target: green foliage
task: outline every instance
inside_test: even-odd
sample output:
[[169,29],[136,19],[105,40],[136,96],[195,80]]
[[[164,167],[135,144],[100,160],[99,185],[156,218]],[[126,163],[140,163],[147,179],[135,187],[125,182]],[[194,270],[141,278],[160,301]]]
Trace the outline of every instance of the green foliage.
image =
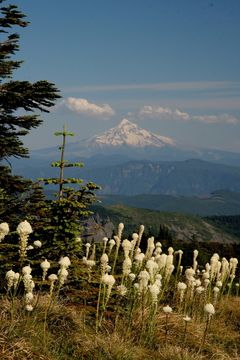
[[31,129],[36,128],[43,122],[39,115],[32,113],[36,111],[48,112],[48,108],[54,105],[55,101],[59,98],[58,91],[55,86],[47,81],[42,80],[32,83],[28,81],[16,81],[12,80],[13,72],[21,66],[22,62],[15,59],[15,55],[19,48],[19,35],[14,32],[16,27],[25,27],[29,24],[25,19],[25,15],[14,5],[10,5],[0,8],[0,32],[2,36],[0,44],[0,192],[1,196],[0,213],[0,218],[7,222],[12,213],[14,218],[18,219],[22,218],[26,215],[36,214],[35,204],[37,203],[40,189],[38,187],[38,194],[34,197],[35,192],[33,183],[17,175],[13,175],[9,160],[13,156],[18,158],[23,157],[28,157],[28,150],[24,145],[21,137],[27,135]]
[[49,259],[62,255],[81,255],[79,242],[75,240],[81,235],[81,222],[92,213],[89,209],[89,206],[96,201],[95,192],[99,187],[91,181],[83,185],[83,179],[64,177],[64,173],[65,167],[82,167],[83,163],[70,163],[64,159],[64,154],[67,136],[72,136],[75,134],[67,132],[65,126],[63,130],[64,131],[55,133],[56,136],[62,136],[62,146],[59,147],[61,160],[52,163],[52,167],[58,167],[60,172],[58,177],[43,179],[38,179],[46,185],[58,185],[58,193],[56,199],[47,201],[44,211],[44,225],[39,226],[38,231],[40,240],[47,240],[47,244],[45,244],[45,248],[47,248],[47,255]]

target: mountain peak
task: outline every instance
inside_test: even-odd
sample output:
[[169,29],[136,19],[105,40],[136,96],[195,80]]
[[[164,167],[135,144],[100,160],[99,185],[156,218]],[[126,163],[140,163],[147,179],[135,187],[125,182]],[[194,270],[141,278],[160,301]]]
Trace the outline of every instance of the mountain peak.
[[173,139],[155,134],[145,129],[140,128],[137,124],[132,123],[132,122],[125,118],[116,126],[117,127],[112,128],[101,134],[95,136],[91,138],[87,141],[89,147],[94,147],[113,146],[113,147],[126,145],[128,146],[141,148],[148,147],[156,147],[161,148],[167,146],[174,146],[175,144]]
[[123,118],[120,122],[117,127],[120,128],[126,126],[132,126],[137,127],[137,125],[128,120],[129,119]]
[[118,126],[118,127],[123,126],[127,124],[127,125],[132,124],[134,124],[128,120],[129,119],[123,118],[120,122]]

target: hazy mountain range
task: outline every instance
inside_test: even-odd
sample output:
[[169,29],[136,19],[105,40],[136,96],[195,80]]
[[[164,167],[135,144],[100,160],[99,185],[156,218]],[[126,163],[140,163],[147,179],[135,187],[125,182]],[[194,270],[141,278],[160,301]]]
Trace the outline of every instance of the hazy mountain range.
[[[74,158],[83,159],[87,162],[89,158],[97,156],[103,165],[105,161],[108,163],[110,159],[114,165],[114,158],[118,162],[125,162],[129,160],[173,161],[178,161],[192,159],[198,159],[232,165],[240,166],[240,153],[236,153],[210,149],[190,148],[177,144],[174,139],[156,134],[140,127],[124,118],[117,126],[87,139],[67,144],[66,151],[66,157],[72,159]],[[33,160],[55,160],[59,155],[58,147],[52,147],[31,152],[31,156]]]
[[[94,181],[102,187],[102,194],[128,196],[149,195],[166,195],[175,197],[179,196],[196,197],[204,198],[209,196],[212,192],[221,190],[240,193],[240,154],[216,150],[198,149],[189,149],[179,146],[173,139],[155,134],[139,127],[124,118],[118,126],[110,129],[103,133],[81,141],[67,144],[66,151],[66,159],[73,161],[82,161],[86,164],[84,168],[66,168],[66,176],[72,176]],[[54,147],[31,152],[31,159],[13,161],[13,168],[16,173],[35,179],[42,177],[57,176],[57,168],[50,168],[50,163],[59,159],[59,147]],[[233,213],[237,213],[235,204]],[[131,200],[131,206],[135,205]],[[151,207],[148,200],[148,207]]]

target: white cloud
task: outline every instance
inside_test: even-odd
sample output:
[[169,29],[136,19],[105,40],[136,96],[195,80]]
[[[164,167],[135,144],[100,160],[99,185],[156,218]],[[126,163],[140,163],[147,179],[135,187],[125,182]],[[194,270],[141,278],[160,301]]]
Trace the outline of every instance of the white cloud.
[[236,124],[240,122],[240,120],[234,116],[228,114],[212,115],[192,115],[188,113],[182,111],[178,109],[172,109],[168,107],[146,105],[139,111],[139,115],[141,119],[150,118],[156,118],[164,120],[172,120],[193,121],[198,121],[211,124],[217,123]]
[[200,81],[196,82],[179,82],[157,83],[146,83],[124,84],[104,84],[92,85],[70,86],[63,89],[66,92],[93,92],[110,91],[108,92],[117,91],[142,90],[159,91],[175,91],[190,90],[194,91],[205,90],[223,90],[236,89],[238,90],[240,86],[240,82],[226,81]]
[[115,111],[112,109],[110,105],[106,104],[99,105],[89,102],[87,99],[70,97],[65,100],[63,100],[62,104],[64,104],[67,108],[76,113],[86,115],[90,117],[100,118],[107,119],[114,115]]
[[194,121],[195,120],[200,121],[208,123],[221,123],[232,124],[236,124],[240,122],[237,118],[231,115],[227,114],[222,114],[218,115],[212,115],[198,116],[194,116],[192,117]]

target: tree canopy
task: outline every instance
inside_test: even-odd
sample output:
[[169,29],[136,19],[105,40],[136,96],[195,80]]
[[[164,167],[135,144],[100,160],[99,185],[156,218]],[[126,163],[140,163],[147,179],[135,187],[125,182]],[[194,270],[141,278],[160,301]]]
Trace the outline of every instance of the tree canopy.
[[30,199],[26,192],[31,191],[33,186],[32,182],[21,177],[12,174],[9,158],[14,157],[28,157],[28,150],[23,142],[22,137],[28,134],[32,128],[37,128],[42,122],[39,112],[49,112],[49,108],[53,106],[58,98],[60,98],[59,92],[55,85],[45,80],[36,81],[32,83],[28,81],[16,81],[13,79],[14,73],[21,65],[22,61],[15,58],[16,54],[19,49],[19,35],[15,30],[20,27],[25,27],[29,25],[25,15],[20,11],[16,5],[10,5],[2,6],[5,0],[0,0],[0,84],[0,196],[1,201],[0,212],[0,217],[4,217],[6,221],[7,208],[23,209]]
[[37,127],[42,123],[42,119],[36,114],[32,113],[37,110],[44,112],[48,112],[50,107],[54,105],[55,101],[60,97],[57,89],[55,85],[45,80],[42,80],[32,83],[28,81],[16,81],[12,80],[14,70],[18,69],[23,62],[12,58],[19,49],[19,35],[14,32],[15,27],[25,27],[29,24],[25,19],[25,15],[18,10],[17,6],[13,5],[9,5],[5,7],[1,7],[0,32],[5,38],[0,44],[0,160],[8,158],[11,156],[20,157],[24,157],[28,155],[28,150],[23,144],[21,137],[28,134],[31,129]]

